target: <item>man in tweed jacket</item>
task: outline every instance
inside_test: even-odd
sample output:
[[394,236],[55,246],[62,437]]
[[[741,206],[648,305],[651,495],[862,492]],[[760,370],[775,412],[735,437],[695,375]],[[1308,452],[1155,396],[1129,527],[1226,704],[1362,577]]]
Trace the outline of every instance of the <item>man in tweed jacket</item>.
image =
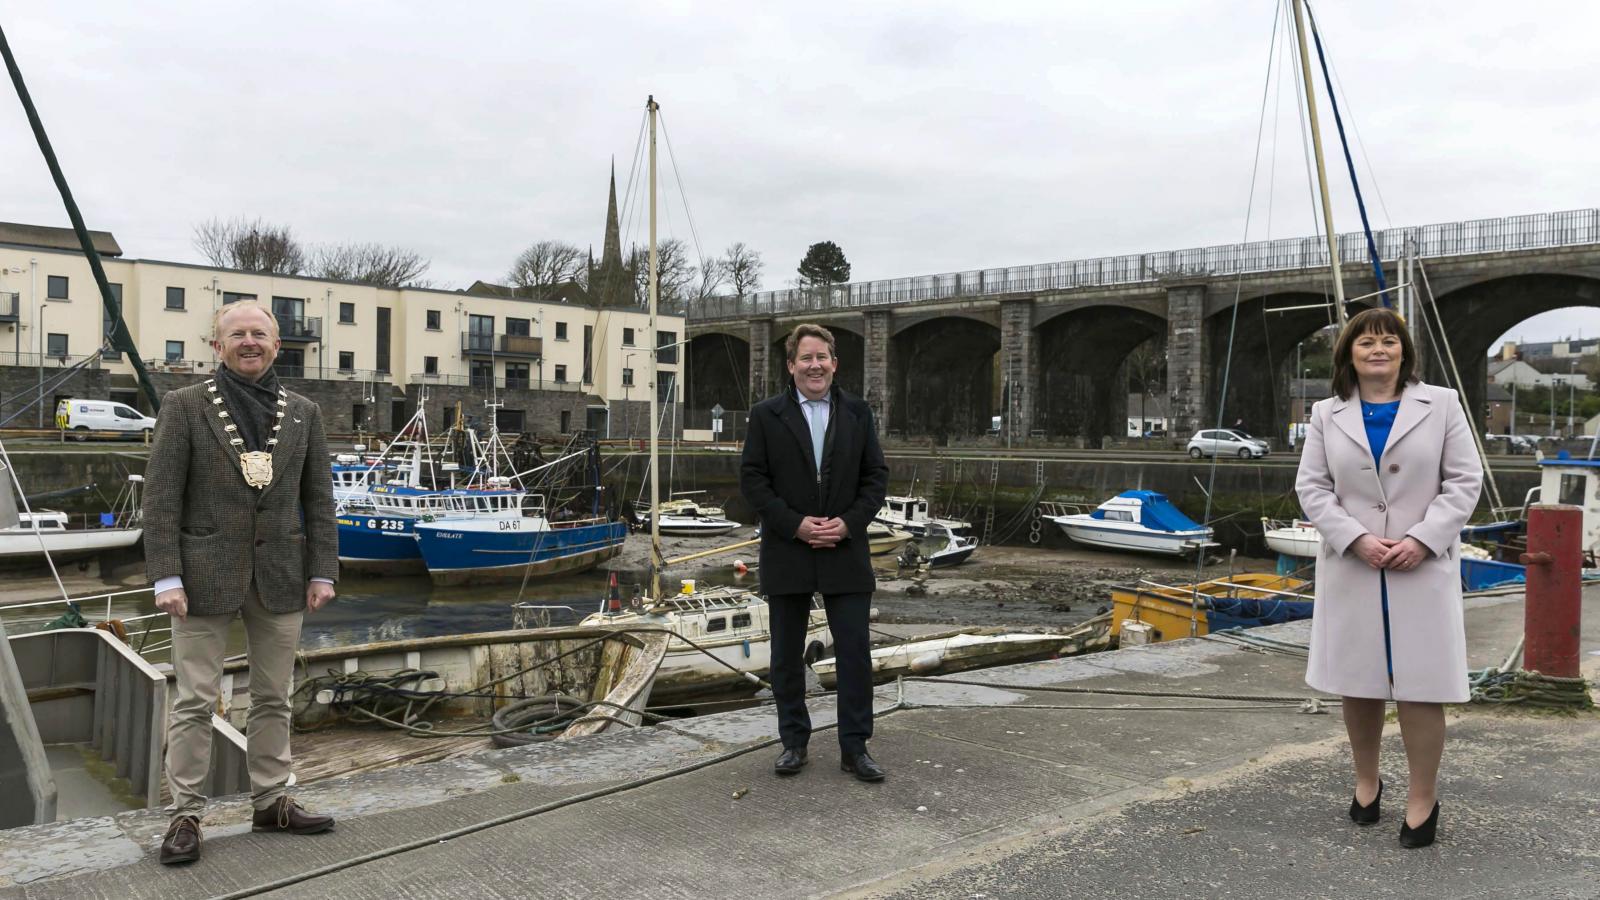
[[[214,379],[166,394],[159,416],[146,475],[143,516],[147,570],[156,592],[156,606],[173,617],[172,654],[178,689],[168,728],[166,767],[173,802],[170,826],[160,852],[162,863],[190,862],[200,857],[200,821],[206,799],[201,790],[210,763],[211,715],[217,703],[229,627],[242,617],[247,638],[251,703],[246,728],[255,830],[309,834],[332,828],[332,817],[309,814],[286,795],[290,770],[290,687],[303,614],[331,601],[338,568],[330,461],[318,405],[281,389],[271,368],[280,346],[276,318],[256,304],[241,301],[218,310],[213,345],[222,364]],[[270,456],[270,477],[260,466]]]

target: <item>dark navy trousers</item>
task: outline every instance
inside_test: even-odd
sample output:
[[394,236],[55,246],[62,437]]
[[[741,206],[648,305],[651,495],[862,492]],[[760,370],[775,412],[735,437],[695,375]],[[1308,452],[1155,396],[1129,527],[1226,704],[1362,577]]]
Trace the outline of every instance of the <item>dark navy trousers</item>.
[[[827,618],[833,638],[837,681],[838,736],[841,752],[847,757],[866,752],[866,741],[872,736],[873,685],[871,675],[869,622],[871,593],[823,595]],[[804,655],[812,594],[788,594],[768,596],[772,662],[770,680],[776,704],[780,739],[785,748],[806,748],[812,728],[805,700],[805,668]]]

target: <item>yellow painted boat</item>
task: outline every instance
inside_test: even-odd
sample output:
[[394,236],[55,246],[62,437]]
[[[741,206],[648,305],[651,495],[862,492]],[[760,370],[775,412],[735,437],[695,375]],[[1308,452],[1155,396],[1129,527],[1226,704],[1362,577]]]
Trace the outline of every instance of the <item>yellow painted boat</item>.
[[1309,581],[1266,573],[1241,573],[1196,584],[1168,585],[1146,582],[1133,586],[1113,588],[1112,636],[1119,638],[1124,621],[1134,621],[1151,627],[1150,641],[1155,642],[1199,636],[1227,628],[1256,626],[1308,618],[1313,610]]

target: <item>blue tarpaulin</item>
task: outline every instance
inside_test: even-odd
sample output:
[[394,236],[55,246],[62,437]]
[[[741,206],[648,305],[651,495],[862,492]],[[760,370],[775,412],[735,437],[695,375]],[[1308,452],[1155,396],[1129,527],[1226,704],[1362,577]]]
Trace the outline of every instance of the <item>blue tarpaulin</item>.
[[[1189,518],[1180,511],[1161,493],[1145,490],[1129,490],[1119,493],[1118,497],[1136,499],[1141,502],[1141,515],[1140,524],[1151,529],[1169,532],[1192,531],[1201,530],[1202,526]],[[1098,509],[1092,514],[1092,518],[1105,519],[1104,510]]]

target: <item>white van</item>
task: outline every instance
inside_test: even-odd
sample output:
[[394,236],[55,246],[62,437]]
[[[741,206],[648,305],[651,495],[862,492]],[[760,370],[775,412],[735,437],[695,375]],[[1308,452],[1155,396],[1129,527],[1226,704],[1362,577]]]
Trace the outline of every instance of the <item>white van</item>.
[[[56,413],[56,424],[58,428],[77,432],[100,431],[116,431],[142,437],[148,436],[155,426],[156,420],[125,404],[107,400],[79,399],[66,399],[58,402]],[[86,434],[74,436],[81,440],[88,439]]]

